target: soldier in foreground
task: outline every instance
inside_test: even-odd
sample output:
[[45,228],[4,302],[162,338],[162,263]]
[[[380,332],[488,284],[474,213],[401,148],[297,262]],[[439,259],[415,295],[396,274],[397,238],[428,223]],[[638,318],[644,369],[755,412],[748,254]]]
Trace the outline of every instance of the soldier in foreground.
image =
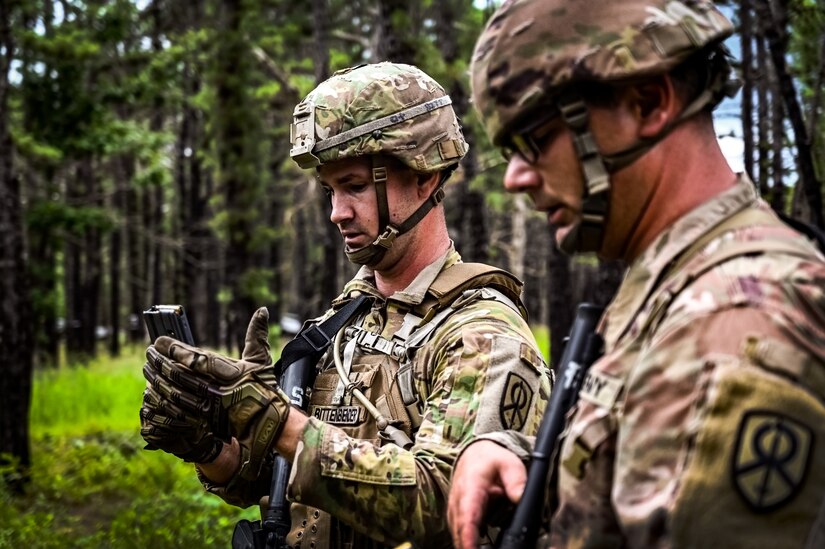
[[[527,193],[556,229],[556,243],[566,252],[596,251],[605,258],[622,258],[630,264],[627,276],[600,323],[606,354],[590,369],[555,456],[546,508],[541,547],[821,547],[825,546],[825,286],[825,260],[810,241],[784,224],[756,194],[746,174],[733,174],[717,144],[710,111],[730,89],[730,67],[721,42],[732,33],[732,25],[710,2],[658,0],[507,1],[492,17],[477,43],[472,64],[473,99],[493,142],[504,149],[509,160],[504,183],[507,191]],[[516,503],[523,492],[531,440],[513,431],[488,435],[466,447],[455,466],[449,505],[449,523],[457,548],[476,548],[491,502],[501,497]]]
[[[380,548],[409,538],[423,547],[450,547],[451,541],[446,522],[448,481],[459,446],[481,433],[504,429],[534,433],[550,390],[549,375],[527,324],[520,298],[520,283],[508,273],[486,265],[462,263],[447,233],[442,199],[444,183],[468,149],[445,90],[423,72],[408,65],[382,63],[341,71],[319,86],[295,109],[291,156],[303,168],[314,168],[332,206],[331,220],[340,229],[349,259],[363,266],[320,320],[325,320],[359,296],[370,296],[370,307],[337,335],[335,345],[322,358],[312,392],[309,418],[293,407],[271,378],[266,309],[258,310],[250,324],[241,362],[160,337],[147,352],[147,387],[142,411],[143,437],[151,444],[196,464],[205,489],[238,506],[254,505],[269,493],[273,451],[293,462],[288,492],[293,505],[289,544],[305,548]],[[218,388],[249,386],[263,398],[240,401],[229,408],[233,439],[229,445],[215,439],[205,418],[180,404],[200,397],[180,380],[191,374]],[[367,405],[354,397],[357,391],[367,398]]]

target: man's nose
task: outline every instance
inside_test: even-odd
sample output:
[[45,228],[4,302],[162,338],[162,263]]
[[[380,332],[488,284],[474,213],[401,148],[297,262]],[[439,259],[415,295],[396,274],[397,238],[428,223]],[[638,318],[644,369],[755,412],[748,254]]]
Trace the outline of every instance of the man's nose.
[[339,195],[332,194],[330,198],[331,206],[330,221],[335,224],[339,224],[342,222],[352,218],[352,208],[349,204],[349,202]]
[[538,174],[533,166],[526,162],[520,154],[513,154],[508,163],[504,178],[504,186],[507,191],[512,193],[521,192],[525,192],[539,183],[539,179]]

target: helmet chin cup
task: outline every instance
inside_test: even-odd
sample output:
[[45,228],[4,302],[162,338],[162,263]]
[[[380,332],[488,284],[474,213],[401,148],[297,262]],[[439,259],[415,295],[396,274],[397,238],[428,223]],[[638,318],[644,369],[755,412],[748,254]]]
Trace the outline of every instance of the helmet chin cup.
[[382,248],[373,244],[371,244],[355,251],[344,251],[349,261],[358,265],[375,266],[382,260],[387,250],[386,248]]
[[582,218],[579,222],[575,224],[558,245],[559,249],[567,255],[572,255],[578,253],[599,252],[602,245],[605,229],[605,220],[604,216],[584,213]]
[[380,262],[386,253],[392,246],[395,240],[400,233],[398,229],[392,225],[388,225],[382,234],[381,234],[370,244],[358,250],[350,252],[345,252],[350,262],[360,265],[373,266]]

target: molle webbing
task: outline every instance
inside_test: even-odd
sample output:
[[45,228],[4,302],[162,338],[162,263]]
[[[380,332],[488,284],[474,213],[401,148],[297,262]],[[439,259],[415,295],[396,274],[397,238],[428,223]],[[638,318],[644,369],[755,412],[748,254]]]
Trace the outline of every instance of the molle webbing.
[[[458,263],[442,271],[431,285],[422,303],[406,315],[402,326],[389,340],[355,326],[348,327],[346,332],[347,348],[352,348],[353,339],[356,345],[390,356],[399,363],[396,379],[401,396],[410,418],[413,429],[417,429],[421,422],[418,394],[415,385],[412,364],[412,353],[427,341],[437,328],[469,301],[482,300],[497,301],[503,303],[526,318],[527,314],[520,300],[521,282],[508,272],[488,265],[477,263]],[[352,355],[345,353],[345,369],[347,360],[351,361]]]

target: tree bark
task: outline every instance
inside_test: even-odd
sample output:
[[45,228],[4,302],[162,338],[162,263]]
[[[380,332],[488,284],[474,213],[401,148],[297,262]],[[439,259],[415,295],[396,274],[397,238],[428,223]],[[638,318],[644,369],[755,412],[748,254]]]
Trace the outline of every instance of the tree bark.
[[[109,312],[111,329],[109,351],[112,356],[120,356],[120,319],[122,279],[121,275],[122,255],[122,234],[125,230],[124,225],[118,222],[110,235],[109,274],[110,293]],[[131,158],[121,157],[115,160],[119,167],[116,171],[115,191],[112,197],[112,210],[117,212],[118,220],[124,219],[124,208],[123,203],[129,178]]]
[[22,492],[28,482],[31,460],[29,434],[29,412],[32,384],[33,341],[29,292],[26,269],[25,242],[19,179],[15,171],[13,142],[9,131],[9,105],[10,87],[9,74],[15,47],[12,36],[12,8],[8,2],[0,2],[0,115],[0,354],[3,370],[0,380],[0,470],[4,470],[4,481],[15,492]]

